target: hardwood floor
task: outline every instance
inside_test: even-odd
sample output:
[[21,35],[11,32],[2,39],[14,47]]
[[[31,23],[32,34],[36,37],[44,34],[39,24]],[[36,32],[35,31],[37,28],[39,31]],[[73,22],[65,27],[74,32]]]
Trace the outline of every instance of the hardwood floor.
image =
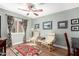
[[[40,55],[38,56],[66,56],[67,55],[66,51],[67,53],[67,50],[61,48],[55,47],[54,48],[50,53],[48,50],[48,48],[42,45],[43,46],[37,45],[35,46],[38,47],[41,51]],[[16,56],[10,48],[7,48],[6,55],[9,56]],[[15,46],[17,46],[16,44]],[[14,47],[13,45],[12,47]]]
[[56,47],[55,46],[51,52],[50,52],[48,48],[44,46],[40,47],[39,45],[40,50],[42,50],[42,53],[39,55],[44,56],[66,56],[66,54],[67,50],[60,48]]

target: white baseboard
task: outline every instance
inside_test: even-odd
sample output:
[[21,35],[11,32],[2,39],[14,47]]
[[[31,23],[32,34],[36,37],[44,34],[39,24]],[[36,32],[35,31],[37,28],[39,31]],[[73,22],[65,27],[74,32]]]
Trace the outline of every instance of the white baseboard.
[[53,46],[65,49],[67,49],[67,47],[55,44]]
[[22,43],[24,42],[16,42],[18,43],[13,43],[13,45],[16,45]]

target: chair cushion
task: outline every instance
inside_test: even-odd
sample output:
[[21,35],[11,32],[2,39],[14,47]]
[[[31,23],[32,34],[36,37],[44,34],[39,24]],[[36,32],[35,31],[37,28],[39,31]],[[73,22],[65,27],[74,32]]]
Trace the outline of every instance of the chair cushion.
[[47,35],[49,36],[55,36],[55,33],[52,33],[52,32]]
[[46,38],[46,42],[49,43],[56,41],[55,40],[55,36],[49,36]]
[[45,41],[40,42],[43,44],[53,44],[51,43],[55,42],[55,33],[49,33],[49,34],[45,40]]

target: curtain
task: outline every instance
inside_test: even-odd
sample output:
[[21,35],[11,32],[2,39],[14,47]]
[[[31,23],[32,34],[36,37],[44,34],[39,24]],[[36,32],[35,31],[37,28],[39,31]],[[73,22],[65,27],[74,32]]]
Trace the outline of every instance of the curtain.
[[14,22],[14,20],[13,16],[7,16],[7,18],[8,30],[7,42],[5,43],[7,43],[7,47],[11,47],[12,46],[12,42],[11,33],[12,26]]
[[26,43],[26,34],[27,24],[27,20],[21,20],[23,21],[23,25],[24,31],[23,43]]

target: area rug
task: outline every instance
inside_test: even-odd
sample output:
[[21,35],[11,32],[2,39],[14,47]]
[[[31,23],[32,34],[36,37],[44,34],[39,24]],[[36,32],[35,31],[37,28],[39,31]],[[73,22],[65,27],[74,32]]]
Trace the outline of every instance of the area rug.
[[[23,45],[17,45],[19,46],[15,47],[16,50],[24,56],[33,56],[38,55],[39,51],[39,49],[29,45],[21,44]],[[18,54],[18,53],[17,52],[17,54]]]

